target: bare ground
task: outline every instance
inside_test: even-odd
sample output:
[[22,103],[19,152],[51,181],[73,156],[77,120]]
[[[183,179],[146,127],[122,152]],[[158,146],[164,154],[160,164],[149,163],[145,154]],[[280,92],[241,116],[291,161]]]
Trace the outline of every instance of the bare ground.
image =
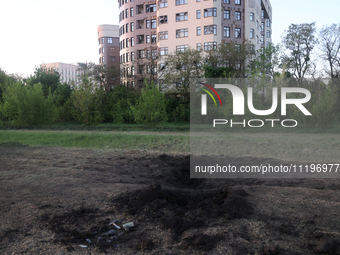
[[[70,149],[44,146],[28,147],[17,144],[1,144],[0,152],[0,254],[165,254],[241,254],[340,254],[340,198],[339,193],[340,183],[338,179],[189,179],[189,156],[154,153],[139,151],[126,151],[78,149]],[[233,158],[234,161],[250,164],[258,158]],[[123,223],[133,222],[135,227],[123,228]],[[114,219],[120,230],[109,224]]]

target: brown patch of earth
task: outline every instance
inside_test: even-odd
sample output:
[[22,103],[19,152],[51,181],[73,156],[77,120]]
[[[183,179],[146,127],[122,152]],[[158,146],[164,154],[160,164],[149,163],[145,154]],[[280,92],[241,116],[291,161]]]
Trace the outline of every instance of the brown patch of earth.
[[[339,179],[189,179],[189,155],[164,154],[139,151],[117,151],[61,148],[44,146],[34,147],[26,147],[19,144],[1,144],[0,149],[0,254],[138,254],[314,254],[340,254],[340,198],[339,194],[340,184]],[[232,158],[232,161],[250,165],[260,159],[248,158]],[[123,228],[123,224],[133,222],[134,226]],[[120,229],[113,226],[112,220]]]

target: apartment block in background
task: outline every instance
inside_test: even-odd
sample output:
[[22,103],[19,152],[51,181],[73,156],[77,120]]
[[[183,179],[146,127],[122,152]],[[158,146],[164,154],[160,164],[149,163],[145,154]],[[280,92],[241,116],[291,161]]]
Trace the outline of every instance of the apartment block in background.
[[123,84],[133,87],[141,82],[140,78],[143,73],[150,72],[143,63],[143,59],[153,59],[157,62],[157,56],[165,56],[174,51],[184,51],[189,48],[206,51],[217,48],[220,43],[233,41],[239,45],[247,39],[253,44],[255,50],[268,46],[271,42],[272,7],[269,0],[168,0],[147,1],[141,0],[118,0],[120,11],[119,39],[120,49],[120,61],[123,67],[121,80]]
[[98,26],[98,33],[99,55],[99,64],[104,65],[110,68],[111,67],[117,71],[117,77],[111,78],[109,82],[112,86],[116,86],[120,84],[120,74],[119,43],[119,25],[112,25],[105,24]]
[[72,86],[74,83],[77,87],[79,85],[80,81],[79,75],[80,73],[78,70],[78,64],[70,64],[58,62],[53,63],[41,64],[41,66],[49,69],[53,69],[59,72],[60,76],[60,82],[62,83],[66,83]]

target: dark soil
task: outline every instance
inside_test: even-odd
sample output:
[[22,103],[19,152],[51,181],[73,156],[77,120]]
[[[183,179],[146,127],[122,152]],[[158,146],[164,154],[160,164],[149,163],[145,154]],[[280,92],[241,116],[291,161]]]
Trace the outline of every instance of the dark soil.
[[[0,254],[202,254],[295,254],[340,254],[340,198],[339,194],[340,182],[336,179],[190,179],[189,168],[190,159],[188,155],[170,155],[137,151],[105,151],[85,149],[70,149],[51,147],[25,147],[15,143],[0,145]],[[253,158],[231,158],[233,162],[248,164],[261,160]],[[133,226],[127,227],[123,224],[132,222]]]

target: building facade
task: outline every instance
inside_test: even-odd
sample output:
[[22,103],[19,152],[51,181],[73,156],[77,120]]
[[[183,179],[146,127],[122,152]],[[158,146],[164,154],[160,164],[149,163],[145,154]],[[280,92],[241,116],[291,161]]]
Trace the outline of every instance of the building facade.
[[[142,81],[136,79],[137,75],[141,78],[141,74],[150,72],[141,62],[145,59],[157,60],[157,56],[165,56],[174,51],[183,51],[189,48],[206,51],[217,48],[220,43],[233,41],[239,45],[247,39],[253,44],[255,50],[268,46],[271,42],[271,34],[272,12],[270,0],[156,0],[147,1],[139,0],[118,0],[120,11],[119,40],[120,48],[120,60],[122,64],[121,81],[125,85],[133,87]],[[151,68],[157,68],[156,62]]]
[[112,86],[116,86],[120,84],[120,57],[119,53],[120,49],[119,44],[119,25],[112,25],[104,24],[97,27],[98,34],[99,54],[99,65],[105,65],[112,68],[112,72],[116,72],[118,75],[114,77],[109,78],[109,82]]
[[66,83],[72,86],[73,85],[78,86],[80,82],[80,78],[79,77],[80,73],[78,69],[78,64],[70,64],[58,62],[53,63],[41,64],[41,67],[44,67],[48,69],[53,69],[59,73],[60,75],[60,83]]

